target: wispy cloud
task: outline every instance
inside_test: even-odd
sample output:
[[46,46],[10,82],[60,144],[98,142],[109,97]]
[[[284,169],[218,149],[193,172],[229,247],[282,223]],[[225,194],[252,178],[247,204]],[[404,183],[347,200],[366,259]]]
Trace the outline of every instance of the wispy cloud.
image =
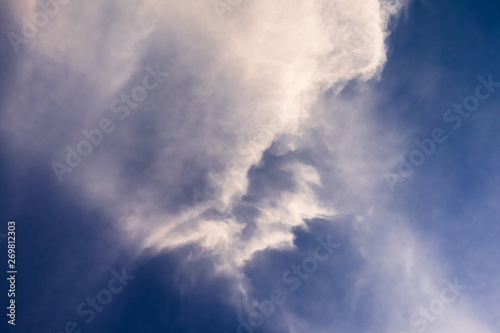
[[[354,268],[341,261],[350,275],[349,291],[342,303],[363,310],[362,300],[373,302],[373,311],[383,319],[366,320],[371,332],[385,332],[401,328],[415,307],[436,295],[446,274],[446,266],[431,255],[437,248],[430,240],[419,239],[403,214],[394,214],[389,208],[390,195],[382,175],[393,165],[390,136],[398,134],[385,129],[371,113],[376,95],[367,82],[378,78],[386,61],[388,21],[399,13],[406,2],[393,0],[326,1],[253,1],[244,3],[221,20],[211,1],[145,1],[140,4],[115,0],[102,2],[94,1],[68,3],[19,57],[18,72],[3,106],[2,129],[8,133],[15,151],[31,160],[45,160],[48,169],[66,147],[81,147],[83,129],[94,128],[110,115],[109,107],[125,91],[135,92],[148,64],[163,63],[170,75],[148,98],[129,106],[127,120],[79,164],[61,186],[75,188],[84,203],[104,210],[128,236],[124,243],[159,252],[194,244],[213,262],[215,274],[229,276],[237,287],[227,302],[237,308],[251,304],[254,297],[245,270],[255,259],[276,251],[285,256],[294,249],[295,230],[309,227],[306,222],[319,217],[331,227],[346,222],[351,246],[348,253],[361,263]],[[291,332],[332,332],[333,319],[324,317],[320,325],[301,315],[297,299],[283,307],[280,322]],[[475,317],[465,297],[452,309],[454,320],[432,326],[443,330],[491,332]],[[334,311],[338,305],[319,294],[310,295],[321,300],[314,308],[319,311]],[[17,13],[30,16],[36,9],[32,6],[16,5]],[[354,318],[345,318],[344,328],[355,332]],[[202,255],[193,251],[184,259],[188,262],[198,261]],[[340,93],[347,85],[354,85],[355,97]],[[328,288],[327,279],[321,277],[319,288]]]

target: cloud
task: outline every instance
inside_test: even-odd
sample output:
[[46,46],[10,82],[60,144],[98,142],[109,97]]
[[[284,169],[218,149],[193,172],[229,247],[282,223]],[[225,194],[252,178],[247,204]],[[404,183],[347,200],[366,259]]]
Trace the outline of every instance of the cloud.
[[[209,255],[215,276],[230,276],[235,284],[232,304],[253,299],[247,278],[249,267],[265,254],[277,251],[285,255],[294,249],[294,230],[306,226],[305,220],[321,218],[332,225],[349,222],[350,255],[344,258],[343,266],[353,257],[361,263],[340,280],[352,293],[331,292],[315,308],[318,312],[327,306],[332,313],[342,306],[358,308],[360,315],[373,311],[384,316],[384,322],[372,315],[363,326],[381,330],[406,328],[407,315],[417,306],[437,297],[446,268],[432,258],[433,243],[419,240],[403,216],[391,215],[383,175],[391,164],[391,137],[400,134],[387,131],[370,112],[377,96],[365,82],[378,77],[385,62],[389,20],[405,5],[402,1],[284,1],[254,1],[244,3],[221,19],[209,1],[115,1],[97,2],[69,2],[19,54],[15,77],[3,103],[2,129],[9,133],[12,149],[33,163],[43,161],[49,169],[53,161],[65,162],[65,146],[75,147],[83,138],[82,130],[96,129],[101,119],[110,118],[116,127],[78,169],[66,175],[62,186],[75,188],[85,205],[102,208],[128,235],[123,243],[138,245],[141,250],[153,249],[159,253],[196,245],[200,251],[186,254],[186,267]],[[147,67],[158,66],[171,75],[123,120],[112,106],[117,99],[122,107],[126,106],[121,96],[142,82]],[[325,331],[334,324],[331,318],[321,315],[317,326],[311,316],[302,316],[298,298],[284,308],[280,324],[292,331]],[[482,328],[465,305],[456,307],[457,319],[441,328]],[[37,8],[33,0],[29,5],[16,5],[13,14],[30,16]],[[328,297],[346,297],[342,303],[332,304]],[[355,90],[354,97],[342,92],[346,87]],[[318,288],[328,285],[325,277]]]
[[[5,127],[12,129],[13,141],[24,149],[51,156],[55,161],[64,162],[66,145],[75,146],[82,138],[81,131],[96,128],[100,119],[110,117],[118,129],[75,173],[65,175],[94,203],[104,203],[116,218],[130,230],[153,235],[175,233],[175,241],[165,237],[162,242],[149,238],[146,244],[168,247],[194,241],[204,242],[208,248],[220,244],[229,249],[244,226],[230,217],[224,222],[204,220],[201,214],[212,207],[229,215],[248,188],[247,172],[274,142],[286,135],[298,136],[308,125],[318,94],[331,86],[340,87],[353,78],[369,78],[376,74],[384,63],[388,15],[396,12],[397,2],[375,1],[354,3],[319,1],[299,3],[257,1],[232,12],[229,20],[221,20],[207,2],[197,1],[188,3],[149,1],[139,5],[114,1],[96,4],[70,3],[60,8],[60,12],[31,42],[22,59],[14,91],[23,98],[6,104]],[[154,91],[134,112],[133,118],[120,122],[109,108],[113,101],[130,92],[129,87],[138,82],[146,66],[156,66],[162,58],[161,67],[173,74],[158,91]],[[282,208],[281,214],[291,214],[290,226],[302,223],[301,219],[327,211],[312,208],[307,214],[304,209],[315,201],[307,185],[301,185],[293,199],[282,199],[304,206],[294,213]],[[196,186],[205,187],[211,176],[226,171],[231,172],[215,195],[201,204],[193,204]],[[287,165],[299,181],[307,183],[310,177],[316,178],[313,166],[306,167]],[[179,209],[180,204],[188,206],[193,217],[188,227]],[[34,3],[17,9],[26,16],[40,9]],[[281,236],[263,241],[261,246],[275,245],[290,237]],[[253,250],[244,250],[240,262],[251,255]],[[353,32],[361,32],[362,38],[353,38]]]

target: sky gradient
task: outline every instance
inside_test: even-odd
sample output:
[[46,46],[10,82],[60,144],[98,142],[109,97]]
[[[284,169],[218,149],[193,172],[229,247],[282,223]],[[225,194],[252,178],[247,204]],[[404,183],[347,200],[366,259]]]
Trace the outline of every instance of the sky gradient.
[[[498,64],[500,4],[484,0],[358,0],[270,1],[258,0],[126,1],[6,0],[0,4],[0,122],[0,233],[7,234],[8,221],[16,221],[16,326],[4,315],[1,332],[142,332],[299,333],[303,332],[402,333],[427,332],[494,333],[500,326],[497,310],[500,297],[499,235],[500,161],[499,147],[500,69]],[[4,279],[0,302],[7,308],[9,283]],[[7,238],[0,238],[4,261],[7,274]]]

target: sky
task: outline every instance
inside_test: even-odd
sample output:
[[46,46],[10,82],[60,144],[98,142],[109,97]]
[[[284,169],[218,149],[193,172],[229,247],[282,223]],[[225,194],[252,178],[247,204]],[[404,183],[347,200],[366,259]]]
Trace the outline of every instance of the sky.
[[[497,310],[500,293],[499,235],[500,163],[500,69],[498,65],[500,4],[486,0],[329,0],[287,1],[241,0],[141,1],[3,0],[0,4],[0,242],[3,260],[0,299],[4,312],[0,332],[78,333],[83,332],[268,333],[334,332],[351,333],[494,333],[500,326]],[[15,274],[7,265],[15,258]]]

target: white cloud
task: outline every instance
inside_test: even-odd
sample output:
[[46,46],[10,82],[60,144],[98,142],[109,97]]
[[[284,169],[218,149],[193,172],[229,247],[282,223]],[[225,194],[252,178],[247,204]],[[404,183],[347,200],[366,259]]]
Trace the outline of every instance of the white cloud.
[[[46,66],[64,81],[69,74],[69,87],[59,86],[58,94],[68,94],[78,81],[87,89],[77,100],[81,104],[68,122],[68,110],[53,110],[48,103],[39,105],[40,113],[44,113],[57,125],[71,128],[62,137],[70,144],[78,139],[81,129],[92,127],[106,112],[111,101],[119,96],[147,59],[174,52],[180,56],[168,57],[172,79],[162,92],[164,103],[175,94],[181,94],[184,99],[168,103],[168,107],[146,105],[153,109],[157,129],[151,177],[164,188],[184,179],[186,163],[194,163],[201,174],[192,177],[206,176],[210,172],[234,167],[218,197],[193,210],[195,215],[212,205],[228,213],[245,192],[247,186],[246,171],[260,160],[262,152],[283,134],[299,134],[308,124],[312,109],[321,91],[333,85],[339,86],[356,77],[368,78],[376,74],[385,61],[385,44],[387,15],[396,3],[372,1],[351,2],[312,1],[308,2],[269,1],[255,1],[234,11],[228,20],[222,21],[206,2],[196,1],[188,3],[149,1],[138,7],[132,3],[112,1],[92,4],[72,3],[65,6],[50,25],[32,42],[29,57],[36,55],[40,66]],[[184,222],[178,215],[164,210],[155,190],[143,185],[132,193],[121,193],[120,188],[127,185],[128,179],[123,179],[123,160],[136,145],[129,133],[138,129],[131,123],[118,128],[110,156],[101,150],[77,172],[68,176],[95,202],[105,202],[120,221],[132,229],[144,227],[146,217],[155,220],[149,233],[156,235],[155,228],[172,230]],[[26,63],[21,68],[25,82],[19,82],[16,87],[32,99],[43,100],[50,92],[43,86],[34,92],[37,79],[33,75],[34,68]],[[41,133],[38,150],[45,150],[61,159],[64,146],[56,143],[62,135]],[[180,240],[194,241],[211,222],[198,219],[193,225],[200,233],[189,231],[189,237],[181,237],[175,242],[164,241],[164,246],[177,246]],[[32,112],[25,109],[7,116],[11,128],[24,128]],[[25,131],[18,131],[15,136],[21,145],[27,145]],[[353,38],[352,33],[366,30],[370,38]],[[185,77],[192,78],[184,90],[176,81]],[[237,233],[239,228],[228,222],[228,232]],[[65,104],[66,109],[74,106],[75,100],[69,99]],[[112,166],[113,172],[103,170],[102,165]],[[203,236],[208,245],[215,242],[207,236]]]
[[[429,258],[404,219],[394,220],[386,210],[387,199],[381,192],[382,176],[387,167],[389,142],[367,113],[369,103],[362,99],[352,102],[332,100],[330,112],[318,107],[318,100],[328,88],[338,93],[350,80],[365,81],[378,75],[386,60],[387,25],[389,18],[400,10],[402,1],[357,0],[353,1],[314,1],[256,0],[236,8],[222,21],[208,1],[159,1],[147,0],[138,5],[131,1],[101,1],[73,2],[64,7],[47,28],[40,32],[20,61],[17,80],[11,88],[27,100],[22,104],[12,98],[3,106],[8,110],[2,120],[2,128],[9,132],[17,149],[62,160],[65,146],[79,140],[81,130],[95,125],[101,117],[113,115],[107,107],[139,77],[144,66],[160,64],[172,74],[157,92],[148,98],[130,121],[117,124],[116,134],[63,183],[75,185],[89,204],[101,206],[135,239],[145,247],[168,249],[195,242],[214,254],[219,269],[237,274],[239,269],[259,249],[291,246],[291,227],[301,225],[304,218],[346,212],[359,216],[359,250],[370,262],[358,280],[374,284],[382,307],[391,313],[389,327],[396,329],[404,317],[397,314],[398,308],[408,309],[438,292],[443,269]],[[325,163],[335,171],[331,176],[313,166],[292,162],[282,169],[293,174],[295,188],[273,198],[260,198],[256,207],[262,214],[255,219],[255,229],[249,238],[241,237],[245,224],[235,218],[234,210],[248,191],[247,172],[276,140],[280,156],[291,150],[311,147],[310,128],[322,135]],[[195,187],[202,192],[210,178],[226,172],[220,192],[182,212],[176,209],[181,202],[191,204]],[[481,327],[464,309],[456,307],[460,328],[452,320],[444,331]],[[335,184],[336,188],[318,195],[317,186]],[[18,12],[28,13],[34,7],[18,5]],[[206,217],[210,209],[219,210],[219,217]],[[376,98],[367,92],[364,97]]]

